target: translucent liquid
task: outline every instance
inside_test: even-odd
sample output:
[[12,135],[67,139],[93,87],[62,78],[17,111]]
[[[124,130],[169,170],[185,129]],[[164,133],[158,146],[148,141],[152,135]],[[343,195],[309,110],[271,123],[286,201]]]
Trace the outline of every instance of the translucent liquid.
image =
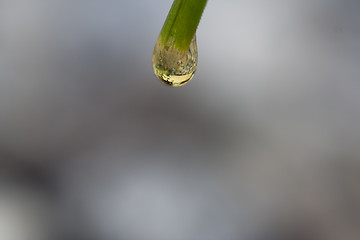
[[176,87],[184,85],[191,80],[195,72],[197,67],[198,55],[197,49],[196,36],[194,35],[189,48],[188,51],[183,52],[173,49],[175,48],[163,47],[160,43],[160,39],[158,39],[154,49],[152,60],[154,72],[157,77],[164,83],[169,86]]

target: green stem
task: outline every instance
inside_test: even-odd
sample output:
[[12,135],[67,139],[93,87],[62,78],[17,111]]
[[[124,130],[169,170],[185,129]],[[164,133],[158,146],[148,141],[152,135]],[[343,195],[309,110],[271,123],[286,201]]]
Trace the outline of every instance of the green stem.
[[192,39],[195,33],[206,4],[207,0],[174,0],[173,4],[170,10],[162,29],[160,33],[161,44],[170,47],[174,47],[181,51],[186,51],[189,47]]

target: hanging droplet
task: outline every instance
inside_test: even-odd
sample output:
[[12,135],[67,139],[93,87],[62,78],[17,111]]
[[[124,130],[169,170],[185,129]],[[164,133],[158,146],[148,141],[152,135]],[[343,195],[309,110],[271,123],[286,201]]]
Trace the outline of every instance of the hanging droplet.
[[164,47],[160,42],[160,37],[157,41],[154,50],[152,60],[154,72],[157,77],[164,83],[173,87],[176,87],[184,85],[191,80],[196,70],[197,66],[198,56],[196,38],[195,34],[187,51],[180,51],[172,47]]

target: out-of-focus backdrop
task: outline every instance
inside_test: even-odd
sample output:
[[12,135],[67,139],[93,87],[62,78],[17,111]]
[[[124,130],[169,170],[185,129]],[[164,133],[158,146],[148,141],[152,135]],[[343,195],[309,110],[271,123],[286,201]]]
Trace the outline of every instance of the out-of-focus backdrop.
[[236,0],[209,1],[198,30],[199,65],[196,75],[188,85],[175,89],[162,85],[153,74],[151,64],[152,51],[159,32],[173,1],[167,0],[103,0],[99,1],[71,0],[0,0],[0,240],[279,240],[360,240],[360,4],[358,0]]

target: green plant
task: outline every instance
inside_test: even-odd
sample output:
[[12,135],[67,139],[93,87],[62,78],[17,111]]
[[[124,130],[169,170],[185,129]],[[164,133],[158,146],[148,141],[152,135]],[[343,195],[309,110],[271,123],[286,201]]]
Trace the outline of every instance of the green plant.
[[160,33],[161,42],[164,46],[177,48],[180,51],[184,51],[188,50],[192,39],[195,33],[197,28],[200,21],[201,16],[205,7],[207,0],[174,0],[173,4],[171,8],[164,24]]
[[154,49],[153,60],[153,66],[155,74],[165,83],[172,86],[179,86],[183,85],[189,81],[195,72],[197,64],[197,61],[196,30],[199,24],[201,16],[204,10],[207,0],[174,0],[171,8],[163,26]]

